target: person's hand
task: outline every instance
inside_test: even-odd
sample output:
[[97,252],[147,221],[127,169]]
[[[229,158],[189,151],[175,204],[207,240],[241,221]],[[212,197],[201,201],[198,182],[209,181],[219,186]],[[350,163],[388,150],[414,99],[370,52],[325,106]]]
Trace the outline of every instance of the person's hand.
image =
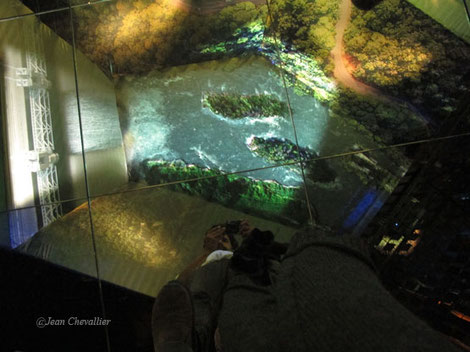
[[225,227],[221,226],[216,226],[210,229],[209,229],[205,236],[203,246],[204,250],[210,253],[216,250],[220,249],[221,243],[223,240],[224,235],[225,231]]
[[247,220],[242,220],[240,224],[240,232],[239,230],[240,235],[244,238],[248,237],[250,235],[254,228],[249,224]]

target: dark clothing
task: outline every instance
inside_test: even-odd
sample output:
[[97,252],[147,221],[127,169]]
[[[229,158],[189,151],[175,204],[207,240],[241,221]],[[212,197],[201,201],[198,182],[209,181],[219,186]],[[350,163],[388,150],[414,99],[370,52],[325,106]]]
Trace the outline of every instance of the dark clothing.
[[313,351],[317,352],[352,351],[371,352],[396,351],[460,351],[456,347],[397,302],[379,282],[366,250],[357,240],[343,237],[335,237],[318,230],[298,233],[294,236],[285,255],[280,262],[270,258],[267,273],[270,282],[260,281],[225,259],[208,264],[197,270],[190,287],[193,294],[196,319],[196,331],[200,337],[200,352],[210,350],[214,331],[218,324],[224,352],[297,351]]

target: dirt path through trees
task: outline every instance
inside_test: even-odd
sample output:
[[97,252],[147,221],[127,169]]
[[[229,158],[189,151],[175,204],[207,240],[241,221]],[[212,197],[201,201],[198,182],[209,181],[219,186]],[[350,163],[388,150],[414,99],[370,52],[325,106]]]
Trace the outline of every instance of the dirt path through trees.
[[373,95],[379,98],[384,99],[382,95],[377,89],[356,80],[349,72],[346,67],[344,60],[344,33],[349,23],[352,10],[352,5],[351,0],[341,0],[339,11],[339,19],[336,26],[335,46],[331,52],[334,59],[334,77],[347,87],[363,95]]
[[339,19],[336,26],[335,46],[331,52],[334,59],[334,77],[345,86],[362,95],[370,95],[385,103],[404,105],[422,119],[427,124],[432,123],[429,117],[425,115],[414,106],[405,100],[387,95],[378,89],[363,83],[355,79],[347,69],[345,62],[344,43],[344,33],[350,21],[352,9],[352,4],[351,0],[341,0],[339,11]]
[[[344,33],[350,21],[352,9],[352,4],[351,0],[341,0],[339,8],[339,19],[336,26],[335,46],[330,53],[334,59],[334,76],[337,81],[361,95],[369,95],[374,97],[385,103],[405,106],[412,111],[427,124],[431,123],[431,120],[413,105],[404,99],[390,96],[378,89],[361,82],[354,78],[347,68],[345,63],[344,40]],[[185,11],[190,11],[204,15],[212,14],[220,11],[227,6],[231,6],[247,0],[174,0],[173,5]],[[253,4],[258,5],[266,4],[266,0],[250,0]]]

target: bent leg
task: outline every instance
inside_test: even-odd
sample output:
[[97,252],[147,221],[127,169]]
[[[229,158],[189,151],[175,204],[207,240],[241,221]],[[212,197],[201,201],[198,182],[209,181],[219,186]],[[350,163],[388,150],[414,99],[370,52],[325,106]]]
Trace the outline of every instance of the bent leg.
[[217,321],[223,294],[226,284],[230,259],[221,259],[210,263],[196,270],[193,278],[189,286],[192,295],[194,311],[194,325],[196,338],[195,349],[200,352],[214,351],[214,334],[217,327]]
[[191,293],[184,285],[177,281],[170,281],[161,289],[155,300],[152,313],[152,332],[155,352],[193,352],[192,347],[195,341],[194,332],[194,313]]

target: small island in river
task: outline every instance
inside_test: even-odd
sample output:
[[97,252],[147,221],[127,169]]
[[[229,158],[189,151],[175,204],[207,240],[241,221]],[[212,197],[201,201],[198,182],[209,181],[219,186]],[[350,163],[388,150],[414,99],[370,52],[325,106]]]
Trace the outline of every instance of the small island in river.
[[[255,154],[271,162],[278,162],[285,163],[295,161],[302,161],[308,177],[311,181],[326,183],[335,181],[336,177],[336,173],[328,164],[326,160],[314,160],[318,155],[315,151],[305,148],[299,147],[294,143],[287,139],[273,138],[275,137],[265,138],[253,136],[247,143],[249,149]],[[297,164],[293,164],[294,168]]]
[[294,143],[289,140],[272,137],[270,138],[265,138],[253,136],[248,142],[248,146],[251,151],[257,155],[266,159],[272,162],[281,162],[300,161],[300,158],[307,160],[314,158],[317,154],[304,148],[298,148]]
[[203,106],[208,108],[215,113],[231,119],[239,119],[247,117],[253,117],[258,118],[278,116],[279,117],[288,115],[288,107],[286,103],[281,101],[273,95],[263,94],[249,95],[245,95],[229,93],[208,93],[203,96]]

